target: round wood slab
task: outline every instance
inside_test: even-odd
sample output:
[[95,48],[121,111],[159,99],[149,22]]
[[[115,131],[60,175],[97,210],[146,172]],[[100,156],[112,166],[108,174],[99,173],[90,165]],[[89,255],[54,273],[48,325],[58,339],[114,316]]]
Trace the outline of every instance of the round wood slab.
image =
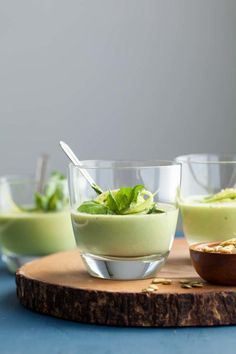
[[172,279],[172,285],[158,285],[159,289],[153,293],[145,293],[141,291],[151,283],[151,279],[132,281],[117,281],[97,279],[88,275],[82,262],[78,250],[54,254],[34,261],[23,266],[16,272],[17,295],[22,305],[32,310],[45,314],[65,319],[94,324],[128,326],[153,326],[157,327],[176,326],[208,326],[236,324],[236,287],[216,286],[208,284],[201,288],[182,289],[179,283],[179,279],[199,279],[190,262],[187,244],[183,239],[176,239],[173,248],[167,262],[158,276]]

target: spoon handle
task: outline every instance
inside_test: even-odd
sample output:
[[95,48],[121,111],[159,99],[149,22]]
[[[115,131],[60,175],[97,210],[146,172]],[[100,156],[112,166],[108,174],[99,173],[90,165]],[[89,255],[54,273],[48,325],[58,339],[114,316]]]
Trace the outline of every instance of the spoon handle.
[[47,154],[41,154],[37,161],[36,172],[36,188],[38,193],[42,193],[43,191],[46,176],[47,164],[48,166],[49,155]]
[[[82,164],[70,147],[64,142],[62,141],[60,141],[60,145],[62,149],[72,162],[75,166],[81,167],[82,165]],[[91,186],[95,191],[98,194],[104,193],[103,192],[99,186],[98,186],[90,175],[85,169],[81,168],[79,169],[81,173]]]

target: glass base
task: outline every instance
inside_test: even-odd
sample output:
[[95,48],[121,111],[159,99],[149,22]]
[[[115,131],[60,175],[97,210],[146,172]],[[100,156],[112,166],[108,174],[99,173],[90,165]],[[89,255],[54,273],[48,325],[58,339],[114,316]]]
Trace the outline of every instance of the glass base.
[[15,273],[18,268],[19,268],[26,263],[31,261],[39,257],[34,256],[22,255],[11,253],[10,253],[8,254],[2,254],[2,260],[5,264],[7,268],[11,273]]
[[96,277],[105,279],[122,280],[131,280],[140,279],[151,278],[155,276],[157,271],[164,265],[165,261],[168,256],[169,252],[168,253],[145,257],[128,258],[106,257],[98,256],[90,254],[81,254],[84,263],[90,275]]

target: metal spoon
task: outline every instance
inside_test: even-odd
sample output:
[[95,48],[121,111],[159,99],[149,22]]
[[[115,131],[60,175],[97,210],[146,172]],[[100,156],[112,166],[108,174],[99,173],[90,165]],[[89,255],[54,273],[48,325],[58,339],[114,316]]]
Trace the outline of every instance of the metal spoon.
[[47,154],[41,154],[38,159],[37,162],[36,169],[36,173],[35,177],[36,181],[37,191],[39,193],[43,193],[43,190],[45,182],[47,168],[49,157],[49,155]]
[[99,194],[103,193],[102,189],[97,185],[93,179],[85,169],[81,168],[82,164],[70,147],[64,142],[62,141],[60,141],[60,145],[62,149],[67,156],[72,162],[75,166],[79,167],[79,169],[81,173],[88,182],[94,191],[98,194]]

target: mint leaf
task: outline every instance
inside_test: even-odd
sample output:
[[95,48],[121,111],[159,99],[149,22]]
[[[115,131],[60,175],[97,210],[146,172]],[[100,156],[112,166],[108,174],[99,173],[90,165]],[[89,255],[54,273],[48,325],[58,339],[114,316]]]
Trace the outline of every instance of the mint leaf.
[[67,180],[65,176],[58,172],[53,172],[44,188],[43,194],[36,192],[34,194],[34,206],[30,207],[25,207],[19,206],[18,208],[23,211],[27,212],[42,211],[47,212],[64,210],[63,209],[68,206],[69,199],[68,197],[68,193]]
[[144,188],[144,186],[142,185],[137,185],[133,187],[123,187],[119,189],[116,193],[112,193],[112,195],[110,191],[107,201],[107,204],[112,210],[118,214],[122,214],[127,210],[130,208],[131,204],[132,204],[136,203],[139,195]]
[[117,193],[116,192],[115,199],[118,209],[118,211],[121,212],[127,209],[131,203],[131,201],[132,187],[121,187]]
[[47,203],[47,210],[50,211],[58,211],[62,209],[63,209],[63,196],[62,192],[60,188],[57,188],[53,194],[48,198]]
[[165,210],[164,210],[160,208],[158,208],[157,204],[154,203],[154,204],[147,213],[148,214],[154,214],[161,213],[165,213]]
[[102,193],[94,200],[84,202],[78,209],[78,211],[93,214],[110,214],[121,215],[140,214],[144,214],[163,213],[166,211],[158,207],[154,201],[154,197],[156,193],[152,193],[146,190],[143,185],[137,185],[133,187],[123,187],[117,190],[112,190],[106,191]]
[[65,176],[58,172],[53,172],[47,183],[44,188],[44,193],[42,194],[36,192],[35,195],[35,204],[37,209],[35,210],[41,210],[46,212],[51,211],[59,211],[66,207],[68,204],[68,194],[67,181],[65,177]]
[[45,184],[44,192],[43,194],[49,197],[56,192],[57,189],[59,189],[63,192],[61,193],[65,192],[66,184],[66,177],[58,172],[53,172],[46,185]]
[[77,210],[78,211],[83,213],[94,214],[113,214],[113,212],[106,206],[95,201],[85,201],[85,202],[81,204]]
[[109,209],[116,214],[119,214],[119,208],[118,206],[115,198],[112,191],[109,191],[108,196],[107,194],[106,204]]
[[132,203],[136,203],[139,195],[144,189],[144,186],[142,185],[137,185],[133,187],[131,194],[131,201]]
[[47,197],[42,195],[41,194],[36,192],[35,195],[35,203],[37,210],[46,210],[47,208]]

